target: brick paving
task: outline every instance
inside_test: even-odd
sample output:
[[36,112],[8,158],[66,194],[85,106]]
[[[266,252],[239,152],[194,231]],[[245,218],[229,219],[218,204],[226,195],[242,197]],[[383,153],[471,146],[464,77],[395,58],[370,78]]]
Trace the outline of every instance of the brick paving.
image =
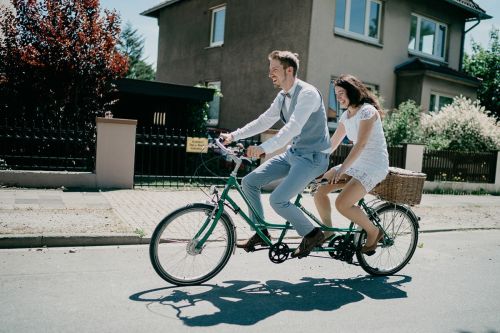
[[[147,238],[152,232],[159,221],[170,212],[189,203],[204,202],[209,199],[201,190],[145,190],[141,189],[87,192],[75,192],[59,190],[24,189],[2,188],[0,192],[0,235],[12,235],[35,234],[50,235],[55,233],[68,235],[79,234],[141,234]],[[476,228],[480,229],[500,228],[500,196],[480,196],[424,195],[421,204],[413,209],[421,218],[421,231],[432,231]],[[247,238],[252,232],[240,216],[229,212],[237,227],[238,238]],[[283,221],[269,206],[269,194],[263,194],[263,201],[267,222],[279,223]],[[342,227],[347,225],[348,221],[334,210],[333,219],[336,226]],[[315,213],[312,197],[305,192],[302,204]],[[236,202],[243,207],[242,199],[235,195]],[[331,194],[332,203],[337,194]]]

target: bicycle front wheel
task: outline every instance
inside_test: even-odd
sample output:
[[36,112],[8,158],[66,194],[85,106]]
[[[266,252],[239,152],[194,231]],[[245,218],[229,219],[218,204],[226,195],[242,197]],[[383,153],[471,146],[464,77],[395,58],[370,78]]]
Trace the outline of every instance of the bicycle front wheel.
[[409,261],[413,255],[418,241],[418,222],[413,214],[408,212],[409,208],[400,205],[390,204],[385,204],[374,209],[380,220],[380,225],[385,232],[384,238],[380,241],[374,255],[369,256],[360,252],[361,245],[366,241],[366,233],[363,232],[359,240],[358,249],[356,252],[357,259],[361,267],[368,273],[372,275],[386,276],[394,274],[402,269]]
[[[150,244],[150,258],[155,271],[165,280],[170,283],[181,286],[196,285],[205,282],[219,273],[229,260],[235,241],[235,234],[234,227],[226,213],[217,221],[213,230],[209,231],[214,219],[212,215],[213,206],[202,204],[192,204],[174,211],[163,219],[156,228],[152,236]],[[211,232],[201,248],[196,245],[207,232]],[[209,223],[201,235],[196,236],[205,223]]]

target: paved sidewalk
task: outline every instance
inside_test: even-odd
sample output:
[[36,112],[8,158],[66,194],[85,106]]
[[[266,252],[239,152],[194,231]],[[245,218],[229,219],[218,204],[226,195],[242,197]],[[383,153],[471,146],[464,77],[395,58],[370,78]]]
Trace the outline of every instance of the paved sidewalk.
[[[76,246],[83,245],[109,245],[147,243],[152,232],[159,221],[172,210],[193,202],[204,202],[209,198],[199,190],[182,191],[178,190],[123,190],[88,192],[75,192],[58,190],[22,189],[2,188],[0,192],[0,247]],[[424,195],[421,204],[413,209],[420,218],[421,232],[432,232],[463,229],[500,229],[500,196],[472,196]],[[247,238],[252,232],[239,216],[231,213],[237,227],[238,238]],[[269,194],[263,194],[263,200],[267,221],[280,222],[284,221],[269,207]],[[348,226],[348,221],[334,210],[333,216],[336,226]],[[314,204],[311,196],[306,193],[302,202],[304,206],[315,212]],[[337,194],[331,194],[332,203]],[[243,203],[239,198],[238,203]]]

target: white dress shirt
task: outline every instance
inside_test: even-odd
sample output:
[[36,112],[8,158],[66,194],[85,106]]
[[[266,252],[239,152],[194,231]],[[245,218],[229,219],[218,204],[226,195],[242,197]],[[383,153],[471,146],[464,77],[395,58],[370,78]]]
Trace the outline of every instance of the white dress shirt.
[[[283,147],[295,137],[300,134],[303,127],[306,123],[312,113],[319,111],[321,102],[321,97],[317,89],[306,83],[297,96],[297,101],[293,113],[287,123],[281,128],[277,134],[260,145],[267,155]],[[288,92],[283,90],[277,95],[269,108],[255,120],[249,123],[242,128],[231,133],[234,141],[257,135],[268,129],[280,119],[281,106],[279,102],[281,93],[287,93],[292,97],[285,97],[285,104],[288,110],[299,79],[295,79],[294,84]]]

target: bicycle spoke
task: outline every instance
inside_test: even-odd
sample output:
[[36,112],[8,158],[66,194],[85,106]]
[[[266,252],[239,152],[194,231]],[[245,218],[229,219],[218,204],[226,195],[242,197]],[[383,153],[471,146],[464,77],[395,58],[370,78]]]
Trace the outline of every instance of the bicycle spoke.
[[[215,272],[221,269],[229,258],[234,238],[229,222],[223,219],[219,220],[215,225],[205,225],[205,230],[195,239],[194,237],[204,225],[212,210],[210,206],[203,205],[203,207],[182,209],[171,217],[167,217],[162,225],[157,228],[152,238],[152,262],[155,269],[163,278],[172,283],[185,285],[196,284],[200,281],[207,280]],[[197,246],[202,240],[204,243]]]
[[362,267],[366,271],[371,274],[382,275],[388,275],[393,274],[405,266],[413,254],[416,246],[417,233],[416,224],[413,218],[404,207],[395,205],[386,205],[376,210],[381,226],[385,231],[387,238],[383,238],[382,244],[379,245],[372,256],[368,256],[357,252],[358,261]]

